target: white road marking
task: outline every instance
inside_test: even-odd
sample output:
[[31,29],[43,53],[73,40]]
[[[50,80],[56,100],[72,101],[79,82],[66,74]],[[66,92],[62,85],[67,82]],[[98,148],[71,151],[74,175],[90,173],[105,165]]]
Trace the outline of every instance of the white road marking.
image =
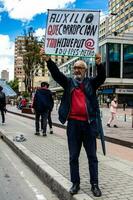
[[47,200],[44,196],[44,195],[40,193],[36,187],[28,180],[23,171],[20,171],[18,168],[15,164],[16,163],[13,163],[9,156],[4,152],[4,153],[7,158],[18,172],[23,179],[24,177],[24,179],[30,188],[31,188],[35,195],[37,200]]

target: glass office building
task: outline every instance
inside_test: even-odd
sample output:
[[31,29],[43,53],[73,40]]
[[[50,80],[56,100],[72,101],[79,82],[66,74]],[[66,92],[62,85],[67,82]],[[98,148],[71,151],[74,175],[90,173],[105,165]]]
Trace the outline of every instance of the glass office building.
[[120,104],[126,101],[126,103],[130,105],[133,104],[133,0],[108,0],[108,16],[101,20],[100,24],[99,39],[99,43],[100,51],[102,55],[102,59],[105,65],[106,69],[106,73],[107,77],[104,85],[100,88],[99,93],[102,102],[109,96],[111,97],[115,95],[118,99]]
[[102,102],[104,102],[107,97],[108,96],[112,97],[113,96],[117,96],[118,99],[120,104],[121,104],[126,101],[129,106],[131,105],[129,104],[133,104],[133,37],[130,39],[126,37],[115,37],[110,36],[100,43],[100,51],[102,55],[102,60],[105,65],[106,69],[106,76],[107,76],[105,84],[100,88],[100,97],[102,98]]

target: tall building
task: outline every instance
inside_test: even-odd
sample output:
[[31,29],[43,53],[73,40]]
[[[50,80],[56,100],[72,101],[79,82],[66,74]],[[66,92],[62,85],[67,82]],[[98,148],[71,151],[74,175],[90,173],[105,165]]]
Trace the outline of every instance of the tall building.
[[131,37],[133,33],[133,0],[109,0],[109,11],[107,15],[100,20],[100,21],[99,40],[101,41],[102,40],[109,35],[111,35],[118,36],[116,35],[123,36],[126,32],[126,37]]
[[9,72],[6,70],[2,70],[1,73],[1,79],[4,80],[8,82],[9,80]]
[[[19,79],[19,90],[20,92],[25,91],[24,82],[25,77],[25,73],[23,67],[24,63],[23,58],[23,54],[26,53],[25,46],[25,37],[23,36],[18,36],[15,41],[15,51],[14,68],[14,77]],[[48,72],[46,63],[45,62],[43,67],[38,66],[34,71],[33,82],[33,87],[38,87],[42,81],[49,81],[49,74]],[[68,60],[69,60],[69,57],[67,56],[51,56],[53,61],[57,63],[59,66],[64,63]]]
[[14,78],[17,78],[19,82],[19,90],[20,92],[25,91],[24,82],[23,83],[25,74],[23,68],[23,58],[22,53],[26,52],[25,51],[25,47],[24,38],[25,37],[19,36],[15,39],[15,51],[14,56],[15,54],[14,59]]
[[109,0],[109,11],[110,15],[109,20],[109,31],[113,32],[116,35],[121,33],[128,32],[126,33],[133,31],[133,0]]
[[103,20],[100,25],[99,39],[99,43],[100,51],[102,55],[102,60],[105,64],[106,68],[106,72],[107,78],[105,83],[99,91],[99,95],[103,102],[109,95],[111,97],[115,95],[118,99],[120,104],[126,101],[127,104],[133,106],[133,0],[109,0],[109,13],[108,17]]
[[99,41],[104,40],[107,35],[109,31],[109,18],[110,17],[107,16],[103,17],[100,21],[99,34]]

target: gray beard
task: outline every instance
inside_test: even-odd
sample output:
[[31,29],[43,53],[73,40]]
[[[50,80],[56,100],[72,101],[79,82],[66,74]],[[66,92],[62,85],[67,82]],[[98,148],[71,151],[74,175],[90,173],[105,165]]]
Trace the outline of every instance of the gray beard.
[[82,77],[81,79],[81,76],[75,75],[74,78],[76,80],[79,82],[82,82],[84,78]]

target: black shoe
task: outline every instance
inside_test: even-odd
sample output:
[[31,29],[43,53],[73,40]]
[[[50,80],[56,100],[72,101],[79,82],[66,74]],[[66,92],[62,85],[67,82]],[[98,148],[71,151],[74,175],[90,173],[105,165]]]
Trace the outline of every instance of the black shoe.
[[53,134],[53,131],[50,131],[50,134]]
[[43,136],[47,136],[47,134],[45,133],[43,133]]
[[39,136],[41,134],[38,132],[34,132],[36,133],[34,134]]
[[97,184],[93,184],[95,185],[92,185],[91,190],[92,192],[95,197],[99,197],[102,196],[101,190],[99,188]]
[[116,125],[114,125],[114,128],[118,128],[118,126]]
[[110,127],[110,124],[107,124],[108,127]]
[[70,187],[70,191],[69,191],[71,195],[77,194],[80,189],[80,185],[78,184],[73,184],[71,188]]

